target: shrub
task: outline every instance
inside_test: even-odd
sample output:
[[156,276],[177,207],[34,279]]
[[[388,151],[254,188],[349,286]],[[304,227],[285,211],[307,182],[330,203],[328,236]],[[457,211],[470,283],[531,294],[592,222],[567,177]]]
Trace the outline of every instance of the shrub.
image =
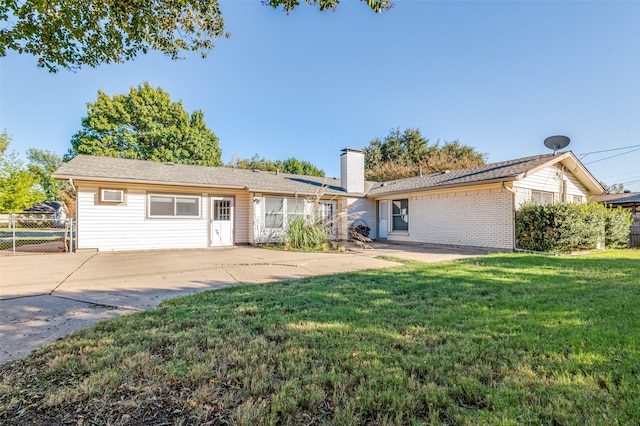
[[287,241],[290,246],[295,249],[316,249],[321,248],[323,244],[327,242],[327,231],[325,226],[320,222],[309,222],[301,218],[297,218],[289,224],[287,231]]
[[[556,203],[544,205],[530,204],[522,206],[516,213],[516,242],[518,248],[535,251],[554,252],[565,252],[578,249],[592,249],[598,247],[599,243],[604,242],[606,233],[608,212],[605,206],[594,203],[586,204]],[[617,219],[612,220],[617,224]]]
[[611,208],[606,208],[605,221],[605,243],[608,248],[624,248],[628,246],[628,244],[630,233],[630,228],[633,222],[631,212],[618,206],[615,209]]

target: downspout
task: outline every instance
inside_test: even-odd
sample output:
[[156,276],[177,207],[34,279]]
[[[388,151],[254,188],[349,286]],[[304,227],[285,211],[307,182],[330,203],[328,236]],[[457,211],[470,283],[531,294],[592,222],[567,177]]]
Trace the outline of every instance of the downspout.
[[512,188],[507,186],[506,185],[504,181],[502,181],[502,188],[509,192],[513,195],[512,200],[512,224],[513,246],[513,251],[517,251],[516,242],[515,218],[516,206],[516,193],[515,189]]

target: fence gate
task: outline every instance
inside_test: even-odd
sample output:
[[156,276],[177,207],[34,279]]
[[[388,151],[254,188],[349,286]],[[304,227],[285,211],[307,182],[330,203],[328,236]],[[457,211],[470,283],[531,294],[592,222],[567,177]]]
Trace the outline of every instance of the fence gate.
[[23,215],[12,215],[0,216],[0,256],[42,253],[70,253],[75,251],[75,231],[73,219],[57,219],[49,217],[44,217],[39,213],[38,217]]

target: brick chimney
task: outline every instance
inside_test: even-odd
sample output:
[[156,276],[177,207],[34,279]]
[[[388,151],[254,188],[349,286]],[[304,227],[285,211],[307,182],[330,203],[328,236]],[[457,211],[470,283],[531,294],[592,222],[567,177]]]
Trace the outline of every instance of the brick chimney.
[[364,193],[365,156],[363,151],[349,148],[341,149],[342,153],[340,158],[341,170],[341,187],[348,193]]

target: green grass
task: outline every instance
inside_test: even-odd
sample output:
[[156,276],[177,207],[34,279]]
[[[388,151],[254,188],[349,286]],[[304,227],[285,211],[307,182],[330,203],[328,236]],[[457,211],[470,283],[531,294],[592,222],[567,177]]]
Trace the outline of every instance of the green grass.
[[465,425],[568,424],[634,425],[640,423],[640,250],[598,252],[584,256],[552,257],[523,254],[498,254],[451,263],[431,264],[409,263],[402,267],[219,290],[168,301],[156,309],[112,320],[76,333],[24,359],[0,368],[0,423],[17,424],[305,424],[461,424]]

